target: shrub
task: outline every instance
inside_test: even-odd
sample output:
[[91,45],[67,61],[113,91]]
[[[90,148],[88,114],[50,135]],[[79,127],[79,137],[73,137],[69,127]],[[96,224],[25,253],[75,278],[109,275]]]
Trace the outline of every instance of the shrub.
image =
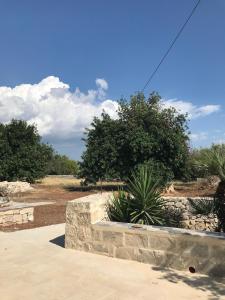
[[77,162],[68,158],[66,155],[54,154],[51,160],[48,162],[47,171],[46,171],[48,175],[72,175],[76,176],[78,174],[79,170],[79,166]]
[[211,148],[207,150],[202,158],[205,164],[206,164],[211,175],[215,175],[219,176],[220,180],[221,180],[218,185],[215,195],[215,201],[214,199],[215,207],[215,211],[219,220],[218,231],[222,231],[225,232],[225,144],[221,144],[223,145],[213,145]]
[[165,225],[169,227],[181,227],[181,222],[183,219],[182,213],[181,210],[174,208],[173,208],[168,207],[164,209],[164,213]]
[[125,222],[129,223],[131,222],[130,213],[130,196],[125,191],[121,190],[117,191],[119,192],[113,194],[113,197],[109,203],[108,203],[106,208],[107,214],[110,220],[118,222]]
[[162,186],[159,180],[154,178],[151,169],[147,168],[147,166],[142,166],[139,170],[132,174],[131,178],[128,181],[128,191],[127,195],[124,191],[120,191],[116,197],[114,194],[112,201],[107,204],[107,211],[109,219],[112,221],[126,222],[143,224],[150,225],[165,225],[165,220],[163,206],[164,203],[160,193],[162,188]]
[[201,199],[197,200],[189,199],[190,204],[192,209],[193,214],[198,214],[207,215],[211,213],[215,213],[216,208],[215,207],[215,201],[213,200]]

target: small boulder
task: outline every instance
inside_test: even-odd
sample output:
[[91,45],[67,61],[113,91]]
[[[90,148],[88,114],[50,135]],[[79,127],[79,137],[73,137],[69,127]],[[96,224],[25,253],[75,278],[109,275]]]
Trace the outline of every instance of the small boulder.
[[30,191],[33,190],[33,189],[30,184],[30,183],[18,181],[14,182],[2,181],[4,182],[0,182],[0,195],[1,197],[5,197],[9,195],[17,193]]

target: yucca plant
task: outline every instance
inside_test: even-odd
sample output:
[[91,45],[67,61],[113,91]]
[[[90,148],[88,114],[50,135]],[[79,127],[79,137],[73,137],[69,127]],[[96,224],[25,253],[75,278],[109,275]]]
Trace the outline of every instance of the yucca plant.
[[130,196],[126,192],[122,190],[118,190],[118,192],[117,193],[113,193],[113,196],[107,204],[106,207],[106,211],[108,216],[111,221],[120,222],[124,222],[129,223],[130,221]]
[[222,231],[225,232],[225,146],[224,144],[222,145],[214,145],[210,150],[206,152],[205,156],[207,165],[209,169],[213,175],[218,175],[221,181],[220,182],[216,190],[214,204],[215,202],[215,211],[217,215],[219,222],[218,231]]
[[163,186],[162,181],[155,177],[153,170],[146,165],[142,165],[136,172],[133,172],[131,177],[128,181],[127,188],[127,192],[120,190],[116,193],[114,193],[112,198],[107,204],[106,209],[109,219],[112,221],[142,224],[149,225],[167,225],[172,226],[173,222],[172,223],[171,213],[166,211],[164,207],[164,202],[161,197],[161,193]]
[[148,168],[147,166],[143,165],[138,171],[133,173],[131,177],[128,181],[128,191],[131,196],[130,199],[130,215],[131,223],[136,223],[150,225],[162,225],[165,223],[163,207],[164,203],[161,197],[161,193],[162,187],[161,183],[159,179],[153,177],[153,173],[152,169]]
[[189,202],[191,206],[193,213],[194,214],[198,214],[207,215],[211,213],[215,213],[215,201],[213,200],[201,199],[197,200],[189,199]]

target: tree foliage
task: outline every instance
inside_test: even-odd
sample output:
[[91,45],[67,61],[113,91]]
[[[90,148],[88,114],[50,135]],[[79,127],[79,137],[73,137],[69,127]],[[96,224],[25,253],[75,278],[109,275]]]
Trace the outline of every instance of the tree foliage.
[[77,162],[74,160],[69,159],[66,155],[62,155],[55,153],[52,158],[48,163],[47,167],[47,171],[46,171],[48,175],[77,175],[79,170],[79,166]]
[[34,182],[35,179],[41,178],[46,175],[46,170],[47,162],[51,159],[53,151],[51,146],[42,143],[39,135],[35,126],[33,125],[28,125],[27,122],[19,120],[12,120],[8,125],[0,124],[0,180],[6,180],[10,181],[21,180],[25,180],[29,182]]
[[160,96],[156,93],[152,93],[147,100],[142,92],[130,97],[130,101],[123,100],[119,101],[118,119],[111,119],[108,114],[103,113],[101,118],[94,118],[91,128],[87,130],[85,139],[86,149],[82,156],[81,171],[81,175],[91,181],[96,181],[102,178],[116,178],[125,179],[130,176],[131,172],[141,164],[149,163],[156,166],[161,173],[169,173],[165,176],[169,178],[183,176],[185,171],[188,154],[188,140],[186,116],[177,112],[174,108],[165,108],[161,105]]

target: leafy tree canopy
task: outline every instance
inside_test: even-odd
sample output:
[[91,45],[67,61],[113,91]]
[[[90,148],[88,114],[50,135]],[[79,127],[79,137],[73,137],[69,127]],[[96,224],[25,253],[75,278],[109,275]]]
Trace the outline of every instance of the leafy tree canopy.
[[84,139],[86,144],[86,149],[82,156],[81,169],[81,176],[84,176],[87,180],[94,181],[104,178],[118,178],[125,179],[131,174],[132,170],[143,164],[149,163],[156,166],[160,173],[170,179],[183,176],[185,171],[188,154],[188,140],[186,116],[177,112],[174,108],[166,108],[162,106],[160,96],[156,93],[152,93],[147,100],[142,92],[130,97],[130,101],[122,100],[119,103],[118,118],[114,120],[104,112],[101,118],[94,118],[90,129],[86,129],[86,138]]
[[46,171],[48,175],[74,175],[74,176],[78,174],[79,166],[77,162],[68,158],[66,155],[62,155],[55,153],[52,158],[49,162],[47,167],[47,171]]
[[29,182],[34,182],[36,179],[44,177],[46,174],[46,169],[47,163],[51,158],[53,153],[53,149],[49,145],[41,143],[41,138],[38,133],[36,127],[33,125],[28,125],[27,122],[19,120],[12,120],[8,125],[0,124],[0,180],[6,180],[10,181],[21,180],[25,180]]

